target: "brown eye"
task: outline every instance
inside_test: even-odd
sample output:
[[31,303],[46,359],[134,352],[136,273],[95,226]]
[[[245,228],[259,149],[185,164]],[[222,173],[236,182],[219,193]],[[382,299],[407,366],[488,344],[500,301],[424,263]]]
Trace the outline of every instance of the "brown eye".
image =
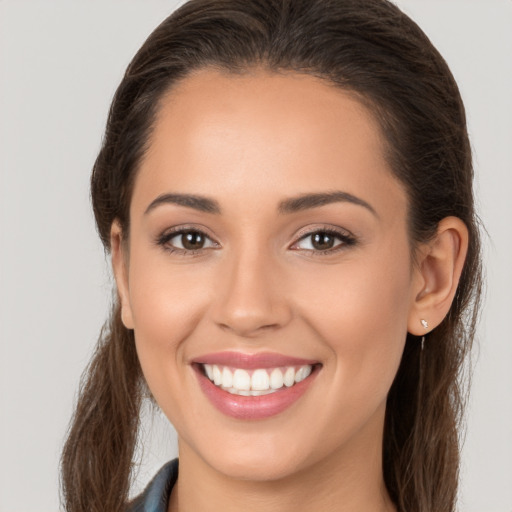
[[203,248],[205,241],[205,237],[202,233],[196,232],[187,232],[181,234],[181,243],[183,248],[188,250],[192,250],[199,249]]
[[319,232],[312,235],[311,240],[311,244],[315,249],[320,250],[325,250],[330,249],[334,246],[335,238],[334,236],[328,233],[323,232]]
[[318,230],[309,233],[301,237],[298,242],[294,245],[293,249],[306,250],[313,254],[324,254],[333,253],[348,246],[353,246],[356,242],[355,238],[351,235],[345,233],[332,230]]
[[192,253],[219,246],[211,238],[201,231],[189,229],[184,229],[182,230],[177,230],[160,236],[157,240],[157,244],[164,247],[167,250],[171,252],[177,251],[183,253]]

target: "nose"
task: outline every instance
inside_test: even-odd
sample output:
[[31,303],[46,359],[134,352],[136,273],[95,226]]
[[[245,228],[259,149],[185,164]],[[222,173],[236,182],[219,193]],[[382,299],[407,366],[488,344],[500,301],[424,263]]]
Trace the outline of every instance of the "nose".
[[258,337],[263,333],[281,328],[289,322],[292,316],[291,308],[286,298],[283,273],[279,271],[276,264],[269,258],[264,256],[261,252],[246,250],[243,255],[233,255],[222,270],[218,291],[213,310],[213,319],[220,328],[235,334],[241,337],[250,338]]

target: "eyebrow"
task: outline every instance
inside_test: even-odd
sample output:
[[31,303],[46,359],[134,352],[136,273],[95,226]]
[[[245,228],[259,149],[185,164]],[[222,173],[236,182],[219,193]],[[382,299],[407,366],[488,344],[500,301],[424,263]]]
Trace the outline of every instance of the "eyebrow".
[[160,205],[165,204],[174,204],[198,210],[203,212],[217,214],[221,214],[221,209],[219,203],[215,200],[202,196],[187,194],[169,193],[167,194],[162,194],[152,201],[145,211],[145,215]]
[[[278,212],[281,214],[289,214],[338,202],[346,202],[364,207],[377,217],[378,215],[374,208],[366,201],[349,193],[341,191],[328,191],[328,192],[304,194],[281,201],[278,206]],[[162,194],[152,201],[145,211],[145,215],[161,204],[174,204],[213,214],[221,214],[220,204],[215,199],[191,194],[170,193],[166,194]]]
[[340,202],[346,202],[364,207],[377,217],[378,216],[374,208],[366,201],[349,193],[341,191],[331,191],[320,193],[305,194],[292,198],[286,199],[280,203],[278,209],[279,213],[286,214],[293,213],[304,210],[319,207],[333,203]]

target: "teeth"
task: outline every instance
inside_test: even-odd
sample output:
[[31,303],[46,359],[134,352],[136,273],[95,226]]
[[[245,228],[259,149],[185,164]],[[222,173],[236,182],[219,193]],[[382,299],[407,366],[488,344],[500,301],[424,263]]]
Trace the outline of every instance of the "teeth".
[[286,371],[284,375],[284,385],[288,387],[291,387],[295,382],[295,371],[293,367],[289,367]]
[[213,369],[213,380],[216,385],[220,385],[222,382],[222,374],[218,366],[214,364]]
[[275,390],[278,389],[282,388],[284,384],[283,375],[282,371],[276,368],[272,372],[270,376],[270,387]]
[[246,396],[259,396],[273,393],[277,390],[272,390],[272,389],[264,391],[259,391],[253,390],[249,391],[245,390],[237,390],[236,388],[230,387],[232,388],[222,388],[226,391],[232,394],[234,394]]
[[242,369],[236,369],[233,375],[233,379],[232,383],[233,387],[241,391],[246,391],[250,390],[251,386],[251,378],[248,372]]
[[263,369],[257,369],[251,372],[243,369],[231,369],[228,367],[216,365],[204,364],[204,371],[208,378],[216,385],[231,393],[246,396],[259,396],[272,393],[284,387],[289,387],[306,379],[311,373],[313,368],[312,365],[304,365],[297,368],[292,366],[283,368]]
[[252,390],[261,391],[269,389],[270,383],[270,378],[266,370],[262,369],[257,369],[253,374],[251,380],[251,386]]
[[226,388],[231,388],[233,385],[233,376],[231,372],[228,368],[224,367],[224,368],[222,372],[222,386]]
[[260,391],[256,390],[253,390],[249,393],[251,393],[251,396],[260,396],[273,393],[277,390],[264,390]]
[[295,381],[296,383],[300,382],[309,376],[311,372],[311,367],[309,366],[303,366],[296,372],[295,377]]
[[206,364],[204,366],[206,374],[211,381],[213,381],[214,380],[213,375],[213,369],[212,365]]

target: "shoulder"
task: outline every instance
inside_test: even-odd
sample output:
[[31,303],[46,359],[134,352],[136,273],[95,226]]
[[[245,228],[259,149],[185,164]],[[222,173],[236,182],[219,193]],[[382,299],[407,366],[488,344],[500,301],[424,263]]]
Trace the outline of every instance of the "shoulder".
[[175,459],[165,464],[157,473],[149,483],[141,494],[132,500],[128,505],[127,512],[166,512],[171,492],[178,476],[178,459]]

